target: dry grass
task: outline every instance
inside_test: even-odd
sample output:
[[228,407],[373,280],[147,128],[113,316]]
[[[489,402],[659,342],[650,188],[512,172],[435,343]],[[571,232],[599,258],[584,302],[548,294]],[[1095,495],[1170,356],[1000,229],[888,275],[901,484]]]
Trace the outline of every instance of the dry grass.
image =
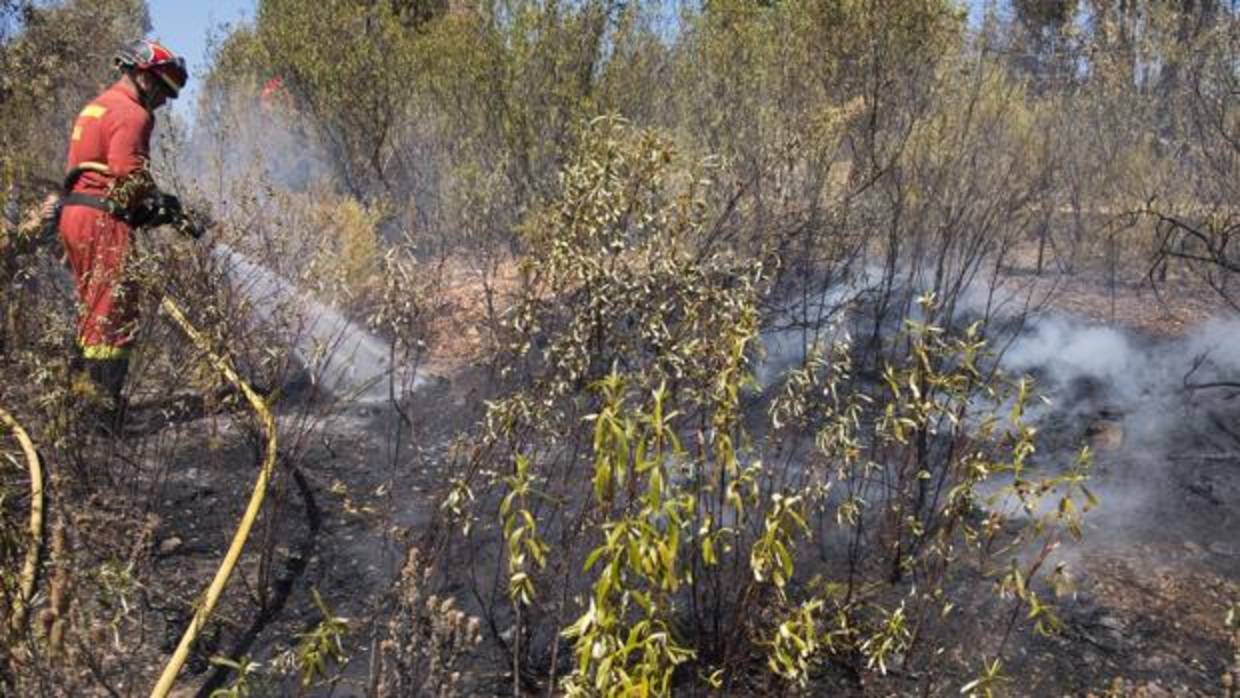
[[486,355],[492,346],[494,325],[512,305],[521,283],[517,260],[510,258],[500,261],[493,270],[483,270],[463,256],[454,256],[438,262],[443,281],[431,313],[428,342],[431,349],[428,371],[434,374],[451,373],[476,363]]

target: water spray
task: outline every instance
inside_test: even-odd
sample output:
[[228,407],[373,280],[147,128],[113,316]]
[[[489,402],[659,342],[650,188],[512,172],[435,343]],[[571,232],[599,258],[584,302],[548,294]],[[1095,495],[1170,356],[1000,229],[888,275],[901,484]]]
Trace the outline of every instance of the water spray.
[[[313,371],[316,383],[329,392],[362,403],[379,403],[389,399],[388,379],[393,378],[395,384],[415,389],[422,384],[423,379],[401,367],[392,365],[389,346],[380,338],[346,317],[340,312],[318,301],[268,268],[254,261],[223,243],[214,243],[211,253],[226,263],[234,284],[253,300],[263,299],[264,304],[283,302],[299,308],[304,331],[298,334],[293,348],[299,360]],[[259,307],[260,321],[271,317],[261,317],[264,311]]]

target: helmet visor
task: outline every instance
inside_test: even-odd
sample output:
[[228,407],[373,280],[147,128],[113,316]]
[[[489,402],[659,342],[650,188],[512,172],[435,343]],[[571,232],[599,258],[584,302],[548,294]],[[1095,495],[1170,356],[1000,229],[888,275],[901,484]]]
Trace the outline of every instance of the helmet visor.
[[188,74],[183,57],[178,57],[151,67],[150,71],[158,77],[169,90],[171,97],[176,98],[188,79]]

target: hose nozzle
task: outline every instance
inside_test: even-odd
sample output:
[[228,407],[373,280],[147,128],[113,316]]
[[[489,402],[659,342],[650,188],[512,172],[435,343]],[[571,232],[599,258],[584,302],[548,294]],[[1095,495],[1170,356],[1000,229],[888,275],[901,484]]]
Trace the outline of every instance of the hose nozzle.
[[208,228],[212,225],[212,221],[203,213],[191,210],[182,212],[172,224],[175,229],[182,234],[197,240],[201,239]]

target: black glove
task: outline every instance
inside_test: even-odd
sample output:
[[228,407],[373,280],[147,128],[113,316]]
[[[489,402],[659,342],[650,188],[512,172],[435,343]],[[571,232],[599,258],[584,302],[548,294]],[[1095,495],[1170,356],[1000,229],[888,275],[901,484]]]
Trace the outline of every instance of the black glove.
[[156,227],[162,225],[179,222],[184,216],[180,201],[176,196],[160,192],[156,192],[141,201],[130,217],[130,223],[136,227]]
[[178,198],[173,195],[160,193],[156,198],[156,203],[155,212],[151,224],[156,226],[175,223],[181,220],[184,216],[182,206]]

